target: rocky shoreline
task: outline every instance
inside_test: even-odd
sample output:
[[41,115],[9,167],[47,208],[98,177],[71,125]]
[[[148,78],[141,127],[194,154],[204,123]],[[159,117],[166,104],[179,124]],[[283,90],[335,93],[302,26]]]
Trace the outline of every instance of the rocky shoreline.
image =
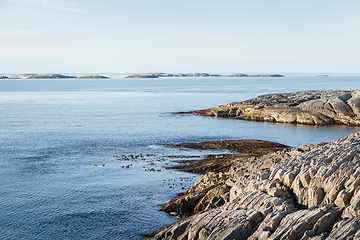
[[187,112],[180,112],[175,114],[193,114],[197,115],[237,119],[244,120],[295,124],[318,125],[326,125],[335,124],[353,126],[360,126],[360,90],[333,90],[317,91],[312,90],[308,91],[262,95],[255,98],[240,102],[236,102],[207,109]]
[[176,214],[192,209],[195,214],[181,220],[156,232],[153,236],[147,236],[153,239],[297,239],[309,239],[313,240],[324,239],[360,239],[360,133],[356,133],[335,141],[304,146],[283,150],[256,157],[244,158],[224,172],[208,172],[197,179],[194,186],[182,197],[171,201],[163,206]]
[[[199,149],[211,148],[216,149],[222,148],[237,152],[231,156],[221,156],[226,161],[218,161],[219,157],[205,157],[218,167],[212,170],[206,167],[206,161],[197,165],[191,160],[183,162],[179,169],[186,171],[188,166],[204,173],[195,182],[194,186],[178,197],[163,205],[162,210],[174,215],[179,215],[185,218],[146,237],[153,239],[200,239],[241,239],[260,240],[271,239],[275,240],[286,239],[310,240],[360,239],[360,132],[335,141],[291,148],[284,148],[280,151],[254,155],[254,152],[246,152],[246,144],[243,144],[244,152],[240,156],[241,146],[226,140],[222,143],[180,144],[173,147],[187,147]],[[258,121],[285,123],[321,125],[335,124],[360,126],[360,90],[327,90],[325,91],[307,91],[277,94],[269,94],[241,102],[237,102],[203,110],[177,113]],[[221,168],[222,163],[225,167]]]
[[126,78],[150,78],[169,77],[284,77],[284,75],[276,74],[247,74],[239,73],[227,75],[214,74],[204,73],[142,73],[138,74],[135,74],[127,76]]

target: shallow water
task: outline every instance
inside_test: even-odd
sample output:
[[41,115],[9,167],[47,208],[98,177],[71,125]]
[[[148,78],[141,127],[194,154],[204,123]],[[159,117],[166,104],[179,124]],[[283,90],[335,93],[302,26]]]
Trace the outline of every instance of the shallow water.
[[[167,170],[161,167],[169,163],[168,155],[204,154],[197,151],[184,151],[167,147],[163,144],[232,139],[260,139],[278,142],[291,146],[330,141],[358,131],[356,127],[321,127],[252,122],[236,120],[211,118],[188,115],[173,115],[172,112],[196,110],[247,99],[263,94],[314,89],[360,89],[360,75],[335,75],[325,78],[308,75],[290,74],[283,78],[171,78],[149,79],[124,79],[125,74],[108,74],[113,78],[109,80],[0,80],[0,202],[0,239],[139,239],[141,233],[149,233],[177,219],[159,211],[159,204],[166,202],[175,196],[186,183],[190,186],[196,175]],[[134,161],[122,160],[118,156],[131,154],[145,156]],[[144,171],[151,168],[162,171]]]

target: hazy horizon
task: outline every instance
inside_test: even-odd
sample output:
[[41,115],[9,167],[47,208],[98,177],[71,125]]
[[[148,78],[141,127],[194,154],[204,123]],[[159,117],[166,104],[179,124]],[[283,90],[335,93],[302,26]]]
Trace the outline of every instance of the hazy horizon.
[[183,74],[190,73],[198,73],[219,74],[235,74],[239,73],[246,74],[305,74],[303,75],[312,74],[326,74],[341,75],[343,74],[348,75],[356,74],[356,75],[360,74],[360,72],[301,72],[248,72],[206,72],[194,71],[190,72],[186,71],[171,72],[161,71],[152,71],[144,72],[146,71],[142,71],[138,72],[6,72],[0,73],[0,75],[5,75],[16,74],[20,75],[31,74],[43,75],[48,74],[65,74],[63,75],[70,74],[123,74],[135,74],[156,73],[185,73]]
[[9,73],[128,73],[161,72],[258,73],[358,73],[358,69],[360,16],[358,12],[360,2],[355,0],[345,1],[326,0],[296,2],[283,0],[273,1],[258,0],[254,1],[185,1],[177,2],[161,0],[147,1],[143,0],[127,1],[109,0],[105,1],[83,0],[72,1],[48,0],[1,0],[0,5],[1,13],[0,40],[0,72]]

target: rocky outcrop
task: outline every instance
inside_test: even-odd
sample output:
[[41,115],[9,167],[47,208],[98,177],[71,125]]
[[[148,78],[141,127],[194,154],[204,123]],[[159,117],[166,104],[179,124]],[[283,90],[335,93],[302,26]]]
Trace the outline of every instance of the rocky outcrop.
[[[230,189],[234,184],[230,179],[231,175],[239,174],[237,179],[245,179],[266,168],[270,168],[273,163],[273,156],[269,155],[263,158],[251,157],[252,156],[261,156],[268,153],[272,153],[284,148],[284,151],[289,151],[288,146],[273,142],[258,140],[226,140],[224,141],[213,141],[197,143],[185,143],[169,145],[173,147],[199,149],[205,150],[212,149],[226,149],[239,153],[235,154],[226,154],[208,155],[200,160],[182,160],[180,164],[165,168],[196,173],[207,173],[195,181],[195,186],[186,192],[181,194],[181,196],[170,201],[162,206],[161,210],[171,214],[187,216],[203,211],[204,209],[217,207],[229,201],[229,193]],[[238,170],[239,167],[246,170],[245,174]],[[238,166],[232,169],[228,172],[229,168],[234,165]]]
[[139,74],[135,74],[127,76],[126,78],[150,78],[169,77],[284,77],[283,75],[277,74],[245,74],[239,73],[227,75],[212,74],[206,73],[143,73]]
[[260,140],[248,139],[250,140],[236,140],[214,141],[195,143],[189,143],[173,144],[168,146],[180,148],[187,148],[203,150],[216,149],[225,149],[238,153],[228,154],[214,154],[199,156],[200,160],[183,160],[175,161],[179,164],[166,167],[168,169],[176,169],[181,171],[204,174],[209,172],[213,172],[215,173],[228,171],[230,167],[236,165],[244,159],[249,159],[250,157],[254,157],[278,151],[288,147],[288,146],[273,142]]
[[171,144],[167,146],[179,148],[186,148],[202,150],[206,150],[221,149],[229,150],[234,152],[252,154],[264,155],[270,152],[275,152],[283,149],[289,147],[278,143],[268,141],[251,139],[246,139],[242,140],[233,140],[215,141],[211,141],[196,143],[189,143]]
[[[195,193],[202,193],[202,198],[213,190],[214,194],[209,196],[210,200],[200,213],[187,218],[158,232],[152,239],[280,239],[297,239],[301,240],[310,239],[360,239],[360,132],[332,142],[303,146],[292,149],[285,149],[279,152],[252,159],[253,163],[246,169],[244,165],[240,163],[224,173],[208,173],[200,177],[192,190]],[[269,166],[270,161],[275,164]],[[254,171],[262,167],[259,171]]]
[[[336,124],[360,126],[360,90],[337,90],[315,91],[308,91],[296,92],[277,94],[270,94],[264,95],[241,102],[236,102],[207,109],[194,111],[188,113],[199,115],[208,116],[239,119],[243,120],[260,121],[284,123],[316,125],[321,125]],[[177,114],[183,114],[183,112]]]

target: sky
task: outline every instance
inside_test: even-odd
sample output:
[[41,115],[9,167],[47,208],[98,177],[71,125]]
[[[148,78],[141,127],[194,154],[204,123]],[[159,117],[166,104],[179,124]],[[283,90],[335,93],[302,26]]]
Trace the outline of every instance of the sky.
[[0,0],[0,73],[126,73],[159,72],[260,73],[360,73],[360,0],[354,0],[217,0],[101,0]]

